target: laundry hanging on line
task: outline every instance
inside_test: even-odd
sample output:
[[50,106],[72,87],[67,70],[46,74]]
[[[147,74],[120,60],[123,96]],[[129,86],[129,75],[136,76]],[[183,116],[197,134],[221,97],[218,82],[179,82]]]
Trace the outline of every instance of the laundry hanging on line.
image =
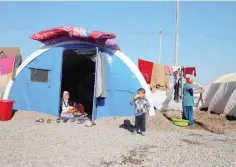
[[151,87],[153,91],[158,90],[156,89],[165,91],[169,90],[169,77],[171,76],[165,75],[165,70],[164,65],[160,64],[154,64],[153,67],[151,81]]
[[148,84],[151,83],[152,72],[153,70],[153,65],[154,63],[152,62],[139,59],[138,60],[138,67],[144,77],[144,78]]
[[10,56],[6,58],[1,58],[0,61],[0,75],[5,75],[12,72],[13,68],[13,66],[15,58],[14,56]]
[[185,68],[184,69],[184,77],[185,79],[187,74],[188,74],[196,76],[196,68],[194,67],[187,67]]
[[169,75],[169,76],[173,74],[173,70],[172,66],[168,65],[166,65],[164,66],[165,70],[165,75]]

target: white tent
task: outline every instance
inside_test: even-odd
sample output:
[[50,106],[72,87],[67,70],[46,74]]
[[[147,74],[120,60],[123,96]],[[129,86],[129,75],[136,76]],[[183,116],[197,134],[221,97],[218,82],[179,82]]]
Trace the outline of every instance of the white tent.
[[204,93],[203,94],[203,103],[200,108],[208,108],[208,111],[213,112],[219,114],[226,114],[230,116],[236,116],[236,73],[229,73],[231,74],[227,74],[219,78],[207,87]]

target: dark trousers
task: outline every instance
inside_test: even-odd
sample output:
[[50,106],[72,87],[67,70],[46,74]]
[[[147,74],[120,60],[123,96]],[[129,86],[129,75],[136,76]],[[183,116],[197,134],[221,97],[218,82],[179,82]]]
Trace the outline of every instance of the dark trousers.
[[141,132],[145,132],[146,130],[146,113],[144,113],[141,115],[135,116],[135,129],[136,131],[140,130]]

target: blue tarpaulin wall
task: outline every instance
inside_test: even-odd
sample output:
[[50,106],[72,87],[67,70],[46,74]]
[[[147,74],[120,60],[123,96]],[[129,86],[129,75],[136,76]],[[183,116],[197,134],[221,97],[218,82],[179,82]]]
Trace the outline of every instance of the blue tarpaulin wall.
[[[63,50],[68,49],[87,50],[96,49],[96,47],[88,45],[69,44],[58,47],[52,48],[38,56],[23,69],[16,78],[14,82],[11,90],[9,95],[9,99],[15,100],[14,108],[15,110],[36,111],[53,115],[58,116],[59,114],[61,83],[62,60],[63,54]],[[96,113],[96,118],[107,116],[128,116],[133,115],[133,106],[130,105],[130,101],[137,90],[141,86],[138,80],[135,76],[131,71],[128,66],[112,53],[104,49],[100,49],[103,53],[104,58],[105,62],[106,88],[107,94],[106,98],[102,99],[98,98],[97,108]],[[49,74],[49,79],[47,83],[35,82],[30,81],[30,70],[33,69],[39,69],[48,70]]]

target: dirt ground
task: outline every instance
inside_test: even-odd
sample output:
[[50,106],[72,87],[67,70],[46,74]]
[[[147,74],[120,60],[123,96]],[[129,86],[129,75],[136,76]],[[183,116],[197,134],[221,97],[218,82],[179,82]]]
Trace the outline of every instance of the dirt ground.
[[[205,111],[201,111],[197,109],[194,114],[195,124],[195,126],[193,127],[179,127],[182,129],[197,129],[209,131],[213,133],[219,134],[223,134],[231,132],[236,132],[236,121],[228,120],[225,115],[220,115],[209,113]],[[181,118],[181,112],[177,111],[168,111],[167,114],[163,114],[170,119],[171,118]]]
[[236,123],[235,119],[234,121],[229,120],[223,115],[212,114],[205,111],[196,110],[195,112],[195,116],[196,128],[204,128],[204,129],[214,133],[221,134],[232,132],[235,132],[236,130]]

